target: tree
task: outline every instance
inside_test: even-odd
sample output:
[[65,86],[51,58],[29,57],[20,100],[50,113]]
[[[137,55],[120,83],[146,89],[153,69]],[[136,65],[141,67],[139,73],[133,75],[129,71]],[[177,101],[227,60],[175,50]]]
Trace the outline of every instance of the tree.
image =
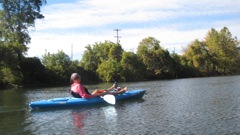
[[112,46],[109,51],[108,56],[109,59],[114,59],[118,61],[119,62],[122,58],[123,49],[122,48],[120,44],[112,44]]
[[239,72],[236,67],[239,67],[239,63],[240,55],[238,47],[239,45],[237,38],[232,38],[232,36],[229,30],[225,27],[219,32],[212,28],[207,34],[204,40],[202,41],[196,40],[190,44],[186,50],[185,49],[184,56],[182,57],[186,58],[187,62],[187,66],[194,67],[204,75],[227,74],[233,74]]
[[[31,39],[28,33],[30,33],[28,31],[29,27],[34,27],[36,18],[37,19],[41,19],[45,17],[40,13],[40,7],[47,2],[45,1],[47,0],[4,0],[0,2],[2,3],[2,7],[0,11],[0,45],[1,50],[5,50],[4,54],[2,54],[3,58],[2,59],[1,65],[3,65],[0,70],[1,70],[2,74],[4,75],[3,78],[13,78],[10,80],[2,80],[6,83],[17,84],[21,84],[24,77],[22,72],[21,71],[21,63],[23,59],[24,55],[27,51],[28,50],[27,46],[30,42]],[[7,56],[9,57],[4,57]]]
[[198,40],[195,40],[195,41],[191,43],[185,51],[184,54],[189,61],[188,64],[188,66],[191,66],[200,70],[204,68],[205,68],[205,66],[207,62],[207,54],[206,45]]
[[123,50],[120,44],[116,44],[112,42],[108,41],[103,42],[105,43],[96,43],[93,45],[88,45],[85,47],[86,49],[84,52],[82,59],[80,62],[80,66],[84,68],[86,70],[96,74],[102,81],[112,81],[117,80],[122,78],[122,71],[120,71],[121,67],[120,61],[121,61]]
[[120,63],[115,60],[110,59],[110,60],[102,62],[99,66],[96,72],[97,72],[100,79],[104,81],[109,82],[118,81],[120,78],[123,71]]
[[200,41],[196,39],[190,44],[189,44],[187,48],[184,52],[183,59],[181,60],[185,59],[186,64],[185,65],[186,68],[191,69],[188,71],[194,72],[195,76],[201,76],[205,74],[210,74],[210,70],[214,68],[214,64],[212,63],[216,63],[214,59],[209,53],[209,51],[205,43]]
[[46,68],[62,78],[64,79],[68,79],[70,75],[68,74],[72,74],[70,72],[70,68],[71,62],[70,57],[62,51],[58,51],[58,53],[54,54],[50,54],[50,53],[43,55],[42,62],[43,64]]
[[71,61],[69,56],[62,51],[58,51],[58,53],[52,53],[54,54],[48,53],[44,55],[43,54],[42,61],[43,65],[46,67],[48,74],[45,76],[47,76],[46,80],[51,83],[50,84],[58,85],[69,84],[69,78],[71,75],[71,74],[76,72],[80,74],[83,79],[82,80],[83,82],[88,83],[96,83],[98,80],[92,72],[84,70],[83,68],[79,66],[79,61],[75,60],[76,61]]
[[30,27],[34,27],[35,25],[35,20],[44,18],[44,17],[40,12],[40,7],[47,2],[45,1],[47,0],[3,0],[2,6],[3,10],[1,10],[0,15],[0,21],[1,41],[2,41],[11,48],[14,54],[18,55],[18,59],[21,59],[22,55],[28,50],[27,46],[30,42],[31,39],[28,33],[28,28]]
[[46,68],[42,64],[39,58],[35,57],[31,58],[23,58],[21,65],[22,69],[22,73],[24,78],[23,79],[23,83],[26,87],[27,84],[28,86],[41,85],[49,84],[50,81],[48,79],[49,74],[47,72]]
[[88,45],[85,47],[86,49],[84,52],[82,59],[80,62],[80,66],[84,68],[84,69],[89,71],[96,72],[97,69],[99,64],[100,64],[104,61],[106,61],[109,59],[115,59],[118,61],[120,61],[122,56],[123,49],[122,49],[121,45],[117,44],[119,45],[113,43],[109,41],[105,41],[104,43],[96,43],[93,45]]
[[132,52],[123,52],[121,62],[120,62],[123,69],[122,79],[124,79],[124,81],[135,81],[144,80],[145,78],[145,72],[146,70],[144,65],[139,59],[136,54],[135,54]]
[[173,68],[173,60],[170,55],[168,51],[163,49],[160,45],[160,41],[159,41],[153,37],[149,37],[144,39],[139,43],[139,44],[137,52],[137,55],[144,64],[146,67],[148,74],[148,78],[154,79],[165,78],[169,75],[172,76],[175,74]]
[[173,60],[173,69],[175,72],[174,76],[172,77],[175,78],[179,78],[190,77],[194,76],[193,69],[190,68],[193,68],[187,65],[188,61],[187,62],[186,57],[175,53],[172,53],[171,56]]
[[102,61],[105,61],[109,59],[108,55],[109,55],[110,50],[113,45],[113,43],[108,41],[103,42],[105,43],[95,43],[91,48],[91,45],[87,45],[85,48],[87,49],[84,52],[82,59],[80,62],[80,66],[84,68],[85,70],[89,71],[96,72],[97,69],[99,64],[101,64]]
[[207,34],[207,35],[204,42],[205,42],[208,48],[210,54],[216,62],[217,63],[212,63],[215,65],[216,69],[216,71],[222,74],[231,73],[232,73],[232,67],[236,67],[233,65],[237,65],[236,61],[239,57],[240,56],[238,48],[239,47],[239,43],[236,37],[234,38],[232,38],[232,34],[231,33],[226,26],[224,28],[219,31],[221,32],[219,32],[212,28]]

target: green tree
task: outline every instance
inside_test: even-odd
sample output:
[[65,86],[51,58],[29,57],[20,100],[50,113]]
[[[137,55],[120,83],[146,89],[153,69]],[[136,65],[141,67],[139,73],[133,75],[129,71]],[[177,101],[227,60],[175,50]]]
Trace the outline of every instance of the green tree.
[[87,45],[85,48],[87,49],[85,50],[81,60],[80,62],[80,66],[84,68],[85,70],[90,71],[95,73],[96,70],[98,66],[99,60],[99,59],[96,55],[96,53],[90,45]]
[[224,28],[219,31],[221,32],[219,32],[212,28],[207,34],[207,35],[204,42],[205,42],[208,48],[209,52],[212,57],[212,58],[217,62],[213,63],[216,71],[222,74],[225,74],[232,73],[232,68],[237,66],[238,64],[236,60],[239,58],[239,53],[238,46],[239,48],[239,43],[236,37],[234,38],[233,38],[231,33],[226,26]]
[[[232,38],[232,36],[229,30],[225,27],[219,32],[215,29],[211,29],[207,34],[204,40],[202,41],[196,40],[188,46],[189,47],[185,50],[183,58],[186,60],[185,62],[187,66],[192,67],[198,70],[201,74],[206,75],[227,74],[233,74],[239,72],[236,67],[239,67],[239,62],[240,56],[238,46],[239,48],[239,43],[237,39],[238,38]],[[197,75],[196,73],[195,71],[195,75]]]
[[[31,39],[28,33],[29,27],[34,27],[36,18],[37,19],[41,19],[45,17],[40,13],[40,7],[47,2],[44,0],[4,0],[0,2],[2,7],[0,11],[0,43],[1,49],[7,51],[2,54],[3,58],[1,60],[1,65],[3,65],[0,70],[1,70],[1,74],[4,75],[2,78],[13,78],[9,80],[2,80],[2,82],[13,84],[22,84],[23,81],[22,81],[24,77],[22,72],[21,71],[21,62],[23,61],[24,55],[27,51],[28,47],[27,46],[30,42]],[[11,62],[15,64],[11,64],[11,63]],[[8,69],[7,71],[4,69]],[[4,56],[9,56],[7,57]]]
[[28,50],[27,46],[30,42],[30,37],[28,33],[30,33],[28,31],[29,27],[34,27],[35,25],[35,20],[44,18],[44,17],[40,12],[40,7],[47,2],[45,1],[47,0],[3,0],[2,6],[2,10],[0,12],[0,21],[1,41],[3,41],[8,47],[9,45],[12,50],[12,54],[13,53],[17,55],[19,60],[21,60],[22,55]]
[[52,53],[54,54],[48,53],[44,55],[43,54],[42,61],[43,65],[45,66],[47,70],[46,73],[46,81],[47,79],[49,83],[53,85],[62,85],[69,84],[69,79],[71,75],[71,74],[76,72],[80,74],[84,83],[96,83],[98,80],[92,72],[84,70],[83,68],[79,66],[79,61],[75,60],[76,61],[71,61],[69,56],[62,51],[58,51],[58,53]]
[[168,76],[175,76],[175,72],[173,68],[173,60],[170,55],[168,51],[164,49],[160,46],[160,41],[159,41],[153,37],[150,37],[143,39],[139,44],[137,52],[137,55],[144,64],[146,67],[148,75],[149,75],[148,78],[153,79],[168,78]]
[[190,68],[192,67],[187,66],[187,62],[186,57],[183,56],[175,53],[172,53],[171,56],[173,60],[173,65],[172,65],[175,72],[174,76],[172,77],[175,78],[181,78],[194,76],[194,73],[190,71],[194,71]]
[[145,78],[146,70],[144,65],[139,59],[136,54],[135,54],[132,52],[123,52],[121,62],[120,62],[123,69],[122,79],[124,79],[124,81],[135,81],[144,80]]
[[182,58],[184,58],[181,60],[185,60],[185,64],[184,64],[186,68],[191,69],[188,71],[194,72],[195,76],[200,76],[204,75],[202,73],[208,74],[210,66],[211,67],[213,67],[212,63],[212,59],[208,52],[208,50],[205,43],[200,41],[196,39],[192,43],[188,45],[187,49],[185,49],[184,54]]
[[120,44],[115,44],[115,43],[108,41],[106,41],[102,43],[96,43],[93,45],[88,45],[85,47],[86,49],[84,52],[82,59],[80,62],[80,66],[84,68],[84,70],[89,71],[96,74],[97,78],[98,77],[103,81],[112,81],[121,79],[122,81],[122,71],[119,70],[122,68],[120,62],[122,58],[122,53],[124,52]]
[[121,56],[122,48],[117,45],[109,41],[105,41],[104,43],[95,43],[91,48],[91,45],[87,45],[85,48],[87,49],[84,52],[82,59],[80,62],[80,66],[84,68],[85,70],[89,71],[96,72],[97,69],[99,64],[100,64],[104,61],[106,61],[110,58],[114,58],[119,59]]
[[50,54],[50,53],[43,55],[42,60],[43,65],[49,70],[57,75],[61,78],[65,79],[65,80],[69,78],[71,61],[69,56],[62,51],[58,51],[58,53],[54,54]]
[[50,84],[51,81],[47,79],[50,77],[48,77],[49,75],[46,69],[42,64],[39,58],[35,57],[31,58],[23,58],[21,65],[22,69],[22,73],[24,77],[23,80],[23,82],[24,86],[28,86],[43,85]]
[[108,56],[109,59],[114,59],[118,61],[118,62],[122,59],[122,55],[123,51],[122,46],[119,44],[112,44],[112,45],[109,51]]
[[198,40],[195,40],[195,41],[191,43],[185,51],[184,54],[188,60],[188,66],[191,66],[200,70],[204,68],[205,68],[205,64],[207,64],[207,52],[205,48],[206,48],[206,45]]
[[[92,47],[89,45],[85,46],[86,50],[84,52],[82,59],[80,62],[80,66],[84,68],[84,70],[89,71],[96,74],[96,76],[97,76],[104,81],[110,81],[118,79],[116,78],[121,78],[119,72],[105,72],[105,69],[109,69],[113,67],[111,63],[110,65],[109,62],[117,63],[118,66],[122,57],[123,50],[121,46],[122,45],[116,44],[115,43],[108,41],[103,42],[105,43],[95,43]],[[117,69],[110,69],[113,70],[119,70]],[[116,68],[118,67],[117,65]],[[99,69],[104,69],[102,70]],[[109,73],[107,74],[104,73]]]
[[97,72],[99,77],[102,81],[111,82],[120,80],[122,76],[121,76],[123,71],[122,67],[120,63],[113,59],[108,59],[110,60],[104,61],[103,61],[99,66],[96,72]]

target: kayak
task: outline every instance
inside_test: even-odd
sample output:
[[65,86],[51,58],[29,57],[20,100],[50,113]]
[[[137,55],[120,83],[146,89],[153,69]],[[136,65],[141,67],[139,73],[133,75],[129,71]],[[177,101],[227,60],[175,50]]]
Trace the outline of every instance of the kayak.
[[[29,103],[29,106],[33,109],[43,109],[58,108],[63,107],[61,108],[68,107],[80,107],[94,105],[104,103],[106,103],[106,101],[102,98],[99,97],[86,99],[87,98],[80,98],[68,97],[64,97],[62,98],[55,98],[46,100],[34,101]],[[126,93],[116,95],[115,97],[116,101],[127,100],[137,99],[142,98],[146,91],[147,90],[138,89],[140,90],[131,90],[124,92]]]

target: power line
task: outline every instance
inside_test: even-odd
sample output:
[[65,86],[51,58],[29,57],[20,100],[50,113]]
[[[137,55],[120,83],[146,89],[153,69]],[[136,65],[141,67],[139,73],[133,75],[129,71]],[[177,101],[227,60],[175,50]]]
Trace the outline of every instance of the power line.
[[117,39],[117,44],[119,44],[120,40],[119,42],[119,38],[122,38],[118,35],[118,31],[122,31],[119,29],[115,29],[113,30],[117,32],[117,36],[115,36]]

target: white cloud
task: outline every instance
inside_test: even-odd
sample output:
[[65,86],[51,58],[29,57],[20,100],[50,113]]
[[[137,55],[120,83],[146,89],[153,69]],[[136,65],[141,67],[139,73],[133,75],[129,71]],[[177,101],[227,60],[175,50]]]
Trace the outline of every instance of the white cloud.
[[[36,29],[34,32],[30,32],[32,40],[28,54],[30,56],[36,56],[40,57],[45,53],[45,49],[50,52],[54,53],[61,49],[70,56],[71,48],[72,43],[74,47],[74,54],[78,54],[77,58],[81,58],[80,54],[83,54],[84,48],[87,44],[92,44],[96,42],[104,42],[105,40],[116,41],[116,32],[112,30],[118,28],[122,30],[118,34],[123,38],[120,38],[120,42],[125,50],[136,50],[139,42],[145,37],[152,36],[161,41],[161,45],[171,51],[175,50],[180,51],[185,46],[195,39],[202,39],[211,28],[221,29],[225,26],[228,27],[234,36],[239,36],[240,29],[239,24],[240,10],[239,12],[240,1],[230,0],[224,0],[220,1],[216,0],[209,1],[209,0],[194,1],[188,0],[147,0],[81,0],[70,3],[47,5],[42,8],[42,12],[45,17],[45,20],[38,20],[36,24]],[[235,15],[235,17],[230,18],[229,15]]]

